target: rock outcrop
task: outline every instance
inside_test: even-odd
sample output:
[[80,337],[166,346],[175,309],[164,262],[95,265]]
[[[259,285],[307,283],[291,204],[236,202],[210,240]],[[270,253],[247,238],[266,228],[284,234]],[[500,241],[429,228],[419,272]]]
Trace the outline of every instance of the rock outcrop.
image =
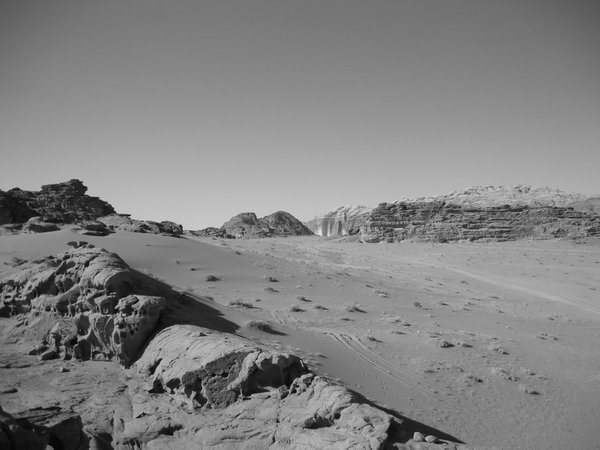
[[87,187],[79,180],[73,179],[67,182],[44,185],[40,191],[27,191],[15,188],[6,192],[0,191],[0,225],[8,223],[22,223],[35,216],[40,216],[46,222],[71,224],[98,218],[115,212],[112,206],[99,198],[86,195]]
[[278,211],[262,218],[261,220],[267,224],[271,229],[274,236],[292,236],[313,235],[312,231],[307,228],[304,224],[288,212],[282,211]]
[[141,347],[157,325],[160,314],[166,305],[166,300],[160,294],[161,290],[155,281],[130,269],[124,261],[113,253],[86,244],[82,244],[57,256],[19,265],[0,281],[0,317],[31,313],[38,323],[38,332],[42,338],[42,344],[37,349],[37,354],[49,350],[66,358],[90,359],[97,353],[116,359],[126,366],[136,358]]
[[152,221],[143,221],[129,218],[131,217],[126,214],[112,214],[98,218],[98,221],[105,225],[110,231],[125,231],[141,233],[162,234],[172,236],[181,236],[183,233],[183,227],[179,224],[169,221],[156,222]]
[[238,214],[222,225],[223,234],[232,236],[236,238],[258,238],[284,236],[291,236],[310,235],[314,234],[297,219],[289,213],[283,211],[279,211],[265,217],[259,219],[254,212],[246,212]]
[[314,218],[305,224],[316,234],[323,236],[335,236],[359,234],[363,242],[393,242],[405,240],[443,242],[466,240],[491,240],[498,241],[525,238],[580,238],[600,235],[600,197],[569,193],[549,188],[535,188],[525,185],[508,186],[479,186],[438,196],[401,200],[391,203],[381,203],[376,208],[346,206]]
[[382,203],[372,211],[365,226],[361,229],[361,237],[366,242],[394,242],[409,239],[419,241],[448,242],[465,240],[469,241],[484,240],[502,241],[526,238],[580,238],[600,235],[600,216],[587,214],[568,207],[542,206],[518,206],[510,205],[485,207],[458,205],[442,201],[422,202]]
[[[84,360],[98,357],[114,359],[127,368],[125,392],[111,392],[112,404],[102,401],[102,392],[95,392],[88,402],[85,395],[78,405],[79,416],[68,409],[29,409],[10,415],[0,411],[0,443],[20,442],[33,448],[42,448],[54,442],[62,448],[87,448],[88,443],[110,442],[110,448],[130,449],[149,448],[287,448],[380,449],[389,443],[392,424],[401,425],[403,420],[366,403],[361,397],[335,382],[313,374],[297,356],[268,348],[227,331],[230,327],[208,307],[156,280],[134,271],[117,255],[82,242],[73,242],[70,249],[56,256],[34,261],[18,261],[0,281],[0,315],[20,318],[14,331],[36,343],[32,351],[47,363],[53,358]],[[106,420],[106,407],[113,409],[113,420]]]
[[359,233],[361,227],[365,225],[368,217],[373,208],[362,206],[343,206],[335,210],[316,217],[305,224],[314,234],[321,236],[332,236],[355,235]]
[[15,188],[5,192],[0,190],[0,232],[9,233],[27,232],[38,233],[58,230],[60,225],[69,224],[77,225],[80,233],[84,235],[104,236],[115,231],[125,231],[181,236],[183,232],[183,226],[169,221],[157,222],[131,219],[128,214],[116,214],[114,208],[108,203],[98,198],[86,195],[87,187],[79,180],[73,179],[67,182],[45,185],[38,191],[27,191]]

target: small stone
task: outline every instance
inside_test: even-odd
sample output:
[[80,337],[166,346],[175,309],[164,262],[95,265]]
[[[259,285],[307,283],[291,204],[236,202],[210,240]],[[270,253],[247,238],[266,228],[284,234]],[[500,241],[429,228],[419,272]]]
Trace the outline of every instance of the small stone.
[[425,437],[425,441],[428,443],[433,443],[437,442],[437,437],[432,435],[429,435]]
[[67,368],[63,366],[62,365],[59,369],[59,372],[62,373],[70,372],[71,371]]
[[48,360],[55,359],[59,356],[58,355],[55,350],[48,350],[39,355],[39,359],[42,360]]
[[266,275],[265,274],[264,279],[270,282],[277,282],[279,281],[275,278],[271,276]]
[[415,432],[413,436],[413,440],[416,442],[422,442],[426,439],[425,438],[423,434],[419,432]]
[[221,281],[221,278],[214,275],[210,275],[206,276],[206,281],[208,282],[212,282]]
[[4,394],[8,394],[15,393],[17,392],[17,388],[10,386],[5,388],[4,388],[0,390],[0,393]]

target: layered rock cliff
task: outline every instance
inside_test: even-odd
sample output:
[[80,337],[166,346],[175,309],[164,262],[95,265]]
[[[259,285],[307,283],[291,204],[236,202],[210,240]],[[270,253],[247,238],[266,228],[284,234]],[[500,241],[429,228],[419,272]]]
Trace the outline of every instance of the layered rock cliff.
[[316,234],[322,236],[337,236],[359,234],[364,242],[393,242],[408,239],[419,241],[431,241],[440,242],[466,240],[512,240],[522,238],[577,238],[599,235],[600,198],[582,194],[568,193],[552,188],[535,188],[525,185],[507,186],[479,186],[442,195],[409,200],[405,199],[390,203],[382,203],[375,208],[360,206],[344,206],[315,218],[305,224]]
[[401,202],[389,204],[385,203],[374,209],[362,231],[362,239],[367,242],[393,242],[408,239],[419,241],[428,241],[443,242],[465,240],[490,240],[501,241],[525,238],[578,238],[600,235],[600,216],[593,216],[565,207],[551,207],[507,206],[481,208],[467,207],[440,202]]
[[342,206],[335,210],[316,217],[305,223],[306,227],[311,230],[314,234],[321,236],[333,236],[354,235],[359,233],[361,227],[365,225],[368,217],[373,208],[362,206]]

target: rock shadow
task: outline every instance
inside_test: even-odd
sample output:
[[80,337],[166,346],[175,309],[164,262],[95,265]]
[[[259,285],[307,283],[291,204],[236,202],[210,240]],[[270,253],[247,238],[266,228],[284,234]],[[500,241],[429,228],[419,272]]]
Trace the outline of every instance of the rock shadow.
[[466,444],[454,436],[420,422],[416,421],[404,416],[395,410],[379,405],[368,399],[356,391],[352,391],[358,400],[362,403],[368,404],[373,407],[381,410],[391,415],[394,419],[390,428],[387,444],[385,448],[395,448],[392,444],[399,443],[405,443],[412,439],[415,432],[420,432],[425,436],[432,435],[444,441],[457,444]]

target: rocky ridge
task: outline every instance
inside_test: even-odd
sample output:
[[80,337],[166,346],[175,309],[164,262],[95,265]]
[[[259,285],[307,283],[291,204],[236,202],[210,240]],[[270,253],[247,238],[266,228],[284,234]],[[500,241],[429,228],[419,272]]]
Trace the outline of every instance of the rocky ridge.
[[361,230],[361,238],[366,242],[394,242],[406,240],[442,242],[487,240],[502,241],[526,238],[546,239],[553,238],[567,238],[574,239],[600,235],[600,216],[592,215],[566,207],[538,206],[514,206],[510,205],[486,207],[464,206],[438,201],[414,202],[382,203],[371,212],[366,224]]
[[99,448],[261,448],[337,448],[377,449],[410,439],[402,430],[402,420],[367,403],[356,394],[333,381],[313,374],[297,356],[267,348],[234,334],[236,326],[220,317],[208,305],[132,269],[117,255],[82,242],[72,242],[70,249],[58,255],[32,261],[16,261],[13,268],[0,280],[0,320],[15,324],[2,331],[4,342],[27,341],[32,343],[31,353],[45,362],[58,358],[75,361],[112,359],[122,365],[124,387],[108,392],[93,393],[110,399],[108,404],[89,392],[83,395],[70,408],[57,406],[40,410],[29,409],[8,413],[0,410],[0,443],[27,442],[28,448]]

